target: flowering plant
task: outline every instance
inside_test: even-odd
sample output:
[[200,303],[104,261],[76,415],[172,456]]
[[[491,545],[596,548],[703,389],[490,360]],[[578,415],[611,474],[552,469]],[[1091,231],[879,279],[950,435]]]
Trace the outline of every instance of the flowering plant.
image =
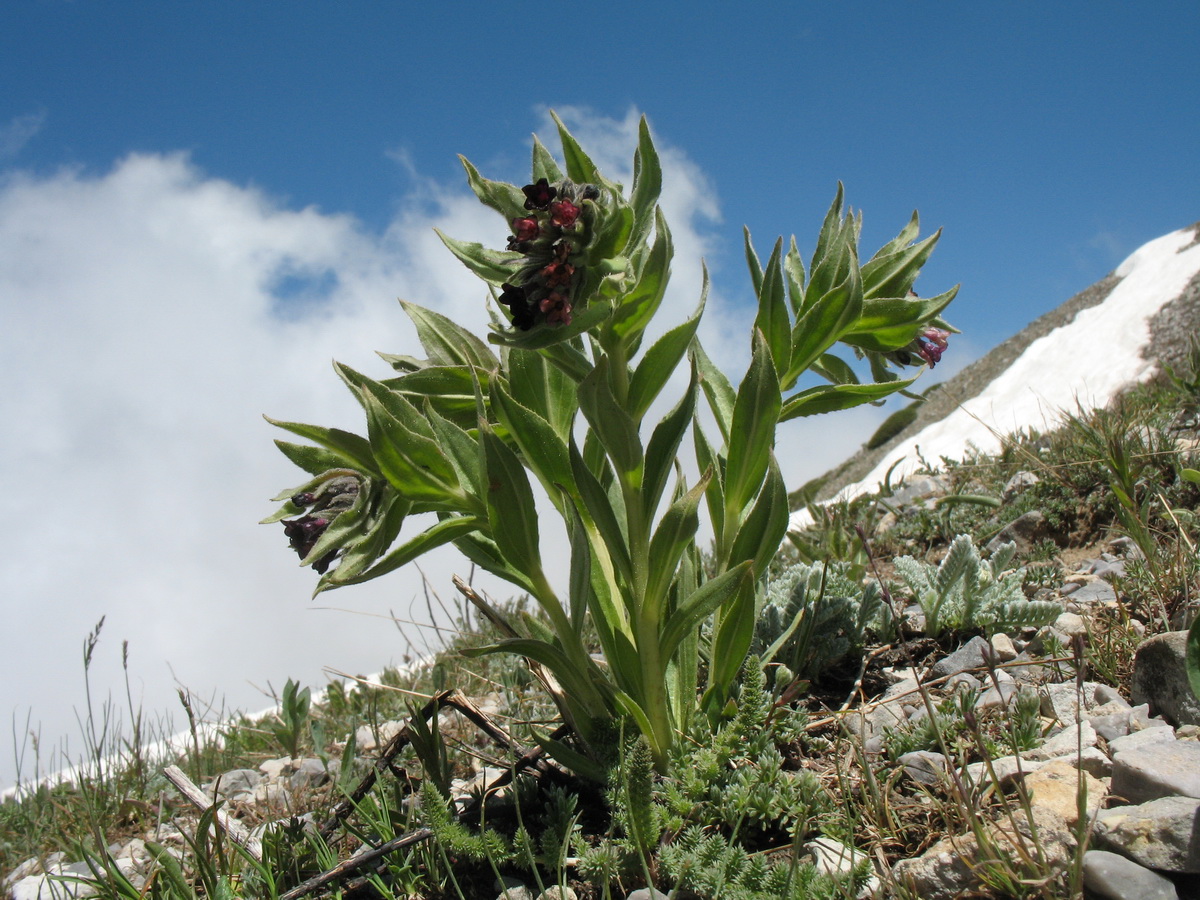
[[[794,239],[785,252],[780,238],[764,266],[746,233],[745,250],[757,299],[749,369],[736,387],[709,359],[696,334],[707,296],[707,272],[696,312],[644,348],[645,331],[662,304],[673,254],[670,230],[657,204],[663,175],[647,125],[641,123],[630,192],[605,177],[556,116],[565,167],[534,138],[532,183],[522,188],[484,178],[464,159],[468,183],[481,201],[505,217],[513,233],[505,250],[441,237],[450,251],[488,285],[496,302],[487,343],[436,312],[402,301],[428,357],[386,356],[398,375],[379,382],[340,364],[335,368],[366,411],[367,436],[300,423],[274,422],[317,446],[278,441],[281,450],[312,477],[278,497],[285,505],[267,521],[282,521],[293,548],[322,575],[316,590],[362,582],[392,571],[438,546],[452,543],[474,562],[534,597],[545,618],[505,624],[509,638],[475,652],[517,652],[537,667],[585,749],[615,717],[630,717],[645,736],[659,768],[697,710],[718,717],[750,646],[761,582],[789,527],[788,497],[773,450],[777,423],[879,400],[912,384],[892,367],[937,363],[951,328],[939,317],[957,289],[923,300],[910,289],[939,235],[917,242],[917,217],[862,266],[857,252],[861,218],[844,211],[840,184],[806,271]],[[543,565],[533,483],[536,479],[559,515],[571,546],[569,584],[553,586]],[[649,411],[680,365],[690,373],[686,389],[653,428],[643,428]],[[714,534],[712,558],[702,563],[696,537],[704,511]],[[870,382],[831,350],[839,341],[869,363]],[[699,477],[692,484],[677,459],[689,430]],[[434,512],[438,521],[400,541],[409,516]],[[604,655],[595,660],[582,636],[590,617]],[[702,396],[717,430],[711,437],[698,416]],[[827,382],[797,391],[798,379],[811,370]]]

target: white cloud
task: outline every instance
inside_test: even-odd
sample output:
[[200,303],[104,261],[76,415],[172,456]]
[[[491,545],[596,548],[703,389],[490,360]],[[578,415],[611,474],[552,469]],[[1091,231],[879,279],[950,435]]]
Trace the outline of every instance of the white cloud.
[[15,117],[10,120],[8,124],[0,126],[0,162],[4,162],[15,158],[40,130],[45,125],[46,115],[44,110]]
[[[377,376],[385,372],[373,351],[417,352],[415,336],[394,300],[398,296],[438,309],[482,334],[486,324],[485,289],[441,247],[432,226],[458,237],[502,246],[506,225],[461,187],[421,182],[384,234],[372,234],[351,217],[286,208],[262,193],[200,172],[184,155],[132,155],[101,175],[66,170],[45,178],[11,171],[0,184],[0,406],[10,437],[0,448],[0,471],[10,511],[0,531],[8,561],[0,581],[8,646],[0,662],[0,708],[22,724],[29,709],[49,746],[71,733],[72,756],[80,749],[73,709],[84,702],[81,642],[102,614],[108,618],[91,670],[93,695],[121,697],[120,641],[128,639],[135,704],[178,713],[173,676],[201,697],[223,697],[232,707],[257,708],[265,702],[254,686],[291,677],[319,684],[322,666],[353,672],[375,671],[405,654],[406,636],[328,606],[428,619],[417,573],[409,571],[308,602],[315,574],[297,567],[280,530],[254,524],[272,509],[268,497],[302,477],[270,444],[279,433],[260,414],[362,430],[359,408],[328,366],[333,357]],[[699,294],[699,255],[706,247],[705,227],[717,213],[712,189],[682,154],[666,146],[665,204],[678,248],[668,324],[691,312]],[[570,110],[572,123],[603,164],[628,165],[636,135],[636,116],[616,123]],[[444,599],[453,604],[448,574],[466,571],[466,564],[446,554],[423,565]],[[0,783],[13,776],[7,755],[0,757]]]

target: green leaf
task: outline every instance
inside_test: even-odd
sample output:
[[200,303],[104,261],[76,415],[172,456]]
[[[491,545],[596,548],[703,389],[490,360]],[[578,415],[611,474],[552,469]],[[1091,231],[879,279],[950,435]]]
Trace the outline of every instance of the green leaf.
[[712,474],[710,470],[704,474],[697,484],[670,506],[655,530],[650,543],[650,558],[653,562],[644,600],[646,613],[652,617],[659,616],[682,554],[693,541],[699,526],[698,506]]
[[483,447],[488,481],[487,504],[491,535],[504,559],[516,569],[535,581],[541,570],[538,522],[535,501],[525,470],[518,458],[486,424],[481,423],[480,436]]
[[782,274],[782,237],[776,243],[766,265],[758,294],[758,311],[754,327],[763,334],[774,361],[777,377],[781,379],[788,370],[792,356],[791,349],[792,340],[791,327]]
[[569,441],[578,409],[576,382],[557,366],[550,363],[542,353],[517,351],[508,353],[506,362],[509,393],[517,402],[530,409],[550,423],[556,433],[564,442]]
[[492,409],[518,446],[525,460],[556,505],[560,502],[559,489],[566,491],[570,496],[575,496],[576,490],[566,443],[546,420],[533,411],[517,402],[508,392],[500,378],[492,381],[491,397]]
[[733,541],[730,557],[732,561],[752,560],[754,565],[753,572],[755,577],[761,577],[776,555],[788,529],[790,514],[786,488],[775,457],[771,454],[767,477],[756,501],[740,527]]
[[532,181],[536,182],[542,178],[546,178],[551,183],[562,181],[564,176],[553,156],[541,142],[535,134],[533,140],[532,163]]
[[[1189,468],[1183,468],[1180,472],[1181,479],[1194,484],[1200,484],[1200,470]],[[277,441],[276,444],[281,443]]]
[[608,493],[586,464],[573,440],[570,446],[570,459],[575,480],[583,506],[582,511],[596,527],[618,575],[627,584],[632,584],[632,569],[625,532],[609,500]]
[[482,521],[474,516],[453,516],[443,519],[391,551],[376,564],[362,573],[346,579],[339,579],[338,584],[356,584],[368,581],[390,572],[418,558],[434,548],[454,542],[464,535],[479,530]]
[[848,363],[836,355],[829,353],[824,353],[818,360],[810,366],[810,370],[831,382],[837,384],[857,384],[860,380],[858,376]]
[[700,623],[716,610],[734,601],[747,585],[753,585],[752,564],[748,561],[740,564],[705,583],[682,602],[666,621],[660,641],[661,654],[664,659],[669,659],[683,640],[699,627]]
[[580,383],[578,393],[580,407],[593,431],[598,437],[623,478],[632,478],[634,483],[640,480],[643,460],[642,448],[636,423],[613,395],[608,378],[608,358],[602,357],[591,374]]
[[601,184],[601,178],[594,163],[570,133],[553,110],[550,114],[558,129],[560,139],[562,144],[567,177],[578,184]]
[[739,513],[758,491],[766,471],[781,408],[780,389],[770,352],[761,331],[756,330],[750,366],[737,394],[728,441],[727,465],[725,477],[726,510]]
[[477,242],[467,242],[454,239],[435,229],[439,237],[449,250],[465,265],[479,277],[485,281],[498,287],[514,278],[524,260],[523,254],[513,251],[501,251],[488,248]]
[[672,375],[688,350],[696,331],[706,303],[708,283],[705,272],[703,290],[699,306],[691,318],[667,332],[647,350],[630,379],[628,402],[630,414],[635,421],[640,421]]
[[780,422],[802,417],[850,408],[886,397],[913,384],[917,380],[915,376],[910,379],[881,383],[822,385],[801,392],[787,399],[784,404],[779,418]]
[[794,316],[799,317],[804,307],[806,274],[803,262],[798,250],[794,235],[790,240],[789,250],[784,258],[783,268],[788,290],[789,301]]
[[287,458],[300,468],[312,475],[319,475],[331,469],[338,469],[347,467],[352,461],[344,454],[309,445],[303,445],[276,439],[274,442]]
[[638,244],[648,236],[651,225],[656,219],[656,207],[662,186],[662,171],[658,155],[652,140],[646,119],[643,115],[639,123],[639,134],[638,147],[634,156],[633,179],[630,197],[630,204],[634,213],[634,225],[631,243]]
[[791,334],[791,356],[782,384],[783,390],[789,390],[800,376],[806,371],[845,333],[859,320],[863,308],[862,287],[857,266],[851,266],[845,280],[808,307],[798,320]]
[[505,561],[496,543],[482,534],[471,533],[458,536],[453,543],[469,560],[485,570],[515,585],[525,593],[534,594],[535,588],[528,577],[514,568]]
[[435,441],[412,432],[388,410],[377,396],[369,391],[363,391],[362,399],[367,411],[368,429],[373,453],[384,476],[398,492],[415,501],[422,501],[444,506],[462,500],[452,468],[439,454],[439,472],[432,471],[419,460],[439,452]]
[[338,429],[277,420],[264,416],[269,423],[312,441],[338,455],[350,467],[363,472],[381,475],[372,452],[369,441],[358,435]]
[[474,367],[490,373],[498,369],[500,363],[485,342],[472,333],[441,314],[401,299],[401,306],[412,321],[422,345],[429,357],[430,363],[436,366],[453,366]]
[[435,365],[425,367],[381,383],[389,390],[399,393],[415,407],[423,409],[427,402],[442,415],[464,428],[473,427],[476,416],[474,387],[477,382],[486,391],[491,377],[489,372],[463,365]]
[[508,220],[524,217],[527,213],[524,207],[525,197],[523,192],[511,183],[493,181],[482,177],[475,167],[463,156],[459,155],[459,159],[467,174],[468,184],[482,203],[503,215]]
[[622,299],[614,315],[612,326],[614,332],[624,339],[643,331],[661,304],[670,276],[670,264],[673,254],[671,235],[662,214],[659,210],[656,215],[655,239],[640,273],[637,282]]
[[756,297],[761,297],[764,274],[761,263],[752,243],[751,234],[747,226],[743,226],[744,240],[744,249],[748,267]]
[[863,266],[864,295],[869,299],[905,297],[934,249],[941,235],[940,229],[935,234],[914,246],[889,251],[885,247]]
[[728,443],[731,430],[736,398],[734,390],[726,376],[711,360],[703,349],[697,337],[692,343],[691,350],[693,359],[700,376],[700,384],[708,400],[724,442]]
[[596,689],[596,683],[589,671],[581,671],[561,648],[545,641],[525,638],[514,638],[503,640],[490,645],[465,649],[461,651],[465,656],[476,657],[498,653],[509,653],[525,657],[544,666],[552,672],[561,686],[566,698],[578,704],[578,709],[590,711],[594,715],[603,710],[603,703]]
[[485,510],[481,499],[484,493],[485,482],[477,439],[453,421],[441,415],[430,406],[426,406],[425,415],[431,426],[437,443],[454,469],[460,484],[469,486],[467,501],[479,503],[478,512],[482,516]]
[[914,339],[923,327],[929,325],[954,298],[958,290],[957,285],[948,291],[929,299],[909,299],[893,298],[864,300],[862,317],[853,327],[853,331],[841,337],[843,342],[864,349],[885,352],[903,347]]
[[1186,647],[1186,663],[1189,682],[1194,696],[1200,701],[1200,617],[1197,617],[1193,622],[1188,632]]
[[723,545],[725,500],[724,487],[724,461],[710,443],[697,417],[693,424],[693,438],[697,463],[701,471],[710,471],[714,472],[706,493],[706,503],[713,528],[715,541],[718,546]]
[[670,471],[676,461],[679,446],[694,414],[698,379],[696,370],[693,364],[691,379],[684,395],[674,409],[663,418],[655,428],[646,448],[642,491],[647,516],[652,516],[664,491]]
[[711,706],[713,698],[720,698],[721,702],[728,697],[730,688],[738,677],[751,644],[755,620],[755,593],[752,572],[748,572],[738,583],[738,589],[718,610],[710,650],[709,686],[705,698]]
[[592,303],[584,310],[573,313],[570,324],[562,325],[541,324],[527,331],[517,331],[505,330],[492,332],[488,337],[489,343],[527,350],[534,350],[569,341],[589,331],[603,322],[613,314],[612,304],[601,301]]

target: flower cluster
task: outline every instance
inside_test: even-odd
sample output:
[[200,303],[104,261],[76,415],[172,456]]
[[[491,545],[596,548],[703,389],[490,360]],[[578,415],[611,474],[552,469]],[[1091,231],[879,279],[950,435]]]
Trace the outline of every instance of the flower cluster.
[[[328,480],[316,493],[305,491],[291,496],[292,505],[310,511],[299,518],[282,521],[289,545],[303,559],[307,558],[334,519],[353,505],[359,493],[360,485],[358,479],[348,476],[341,476]],[[324,574],[337,557],[339,549],[335,548],[326,553],[311,566],[318,574]]]
[[524,205],[529,215],[511,220],[512,233],[507,248],[524,254],[525,261],[514,283],[503,283],[499,302],[510,308],[512,325],[519,330],[528,330],[540,322],[555,325],[569,324],[575,301],[574,292],[579,280],[577,271],[583,242],[583,200],[597,200],[600,189],[593,185],[579,185],[567,180],[551,185],[545,177],[521,189],[527,198]]

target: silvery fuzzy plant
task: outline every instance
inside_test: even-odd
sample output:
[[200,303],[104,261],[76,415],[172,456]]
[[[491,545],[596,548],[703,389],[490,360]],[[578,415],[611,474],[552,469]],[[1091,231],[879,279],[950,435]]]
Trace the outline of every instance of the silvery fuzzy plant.
[[[463,159],[469,186],[511,226],[507,248],[494,249],[441,236],[450,251],[485,283],[494,303],[487,342],[436,312],[402,301],[424,347],[425,358],[386,355],[394,376],[378,381],[340,364],[335,369],[366,411],[366,435],[288,421],[274,423],[316,445],[276,442],[310,477],[277,497],[285,503],[268,521],[282,521],[293,549],[322,575],[316,591],[365,581],[391,572],[436,547],[452,543],[471,561],[534,598],[543,617],[504,625],[509,637],[477,653],[515,652],[554,677],[543,679],[585,750],[618,718],[629,717],[647,738],[657,767],[665,769],[670,748],[698,709],[716,717],[727,701],[752,637],[757,587],[788,529],[788,497],[773,451],[777,423],[881,400],[913,383],[894,369],[936,364],[951,328],[939,317],[957,289],[923,300],[910,290],[939,235],[917,241],[917,217],[864,265],[857,254],[861,218],[844,211],[840,184],[807,270],[793,239],[786,252],[780,238],[764,266],[746,234],[745,248],[757,301],[748,371],[736,386],[711,362],[697,338],[708,278],[694,313],[651,343],[643,339],[665,296],[672,257],[671,233],[657,204],[663,176],[649,130],[642,121],[630,190],[608,180],[556,117],[563,153],[561,166],[535,137],[531,183],[523,187],[487,179]],[[534,482],[548,495],[571,547],[567,583],[552,585],[542,558]],[[676,369],[688,372],[687,387],[657,424],[644,421]],[[711,565],[702,565],[696,536],[704,513],[714,533]],[[691,484],[677,461],[689,430],[699,477]],[[870,365],[867,382],[833,348],[839,342]],[[602,645],[603,661],[594,660],[582,636],[589,617]],[[417,513],[434,513],[437,521],[412,535],[405,527]],[[698,423],[701,395],[713,413],[715,435]],[[807,371],[827,382],[799,389]]]
[[962,534],[955,538],[939,566],[921,562],[910,556],[894,558],[894,564],[923,610],[926,634],[936,638],[945,633],[981,630],[987,635],[1028,626],[1041,626],[1053,622],[1062,611],[1061,605],[1050,601],[1033,601],[1026,599],[1022,588],[1024,568],[1011,569],[1016,547],[1015,543],[1002,544],[987,562],[982,559],[970,535]]
[[870,632],[885,638],[894,627],[892,612],[878,583],[858,584],[848,576],[849,564],[835,561],[830,563],[798,564],[789,567],[768,583],[765,600],[756,622],[752,651],[760,656],[764,663],[774,663],[781,667],[785,679],[808,681],[849,654],[862,648]]

